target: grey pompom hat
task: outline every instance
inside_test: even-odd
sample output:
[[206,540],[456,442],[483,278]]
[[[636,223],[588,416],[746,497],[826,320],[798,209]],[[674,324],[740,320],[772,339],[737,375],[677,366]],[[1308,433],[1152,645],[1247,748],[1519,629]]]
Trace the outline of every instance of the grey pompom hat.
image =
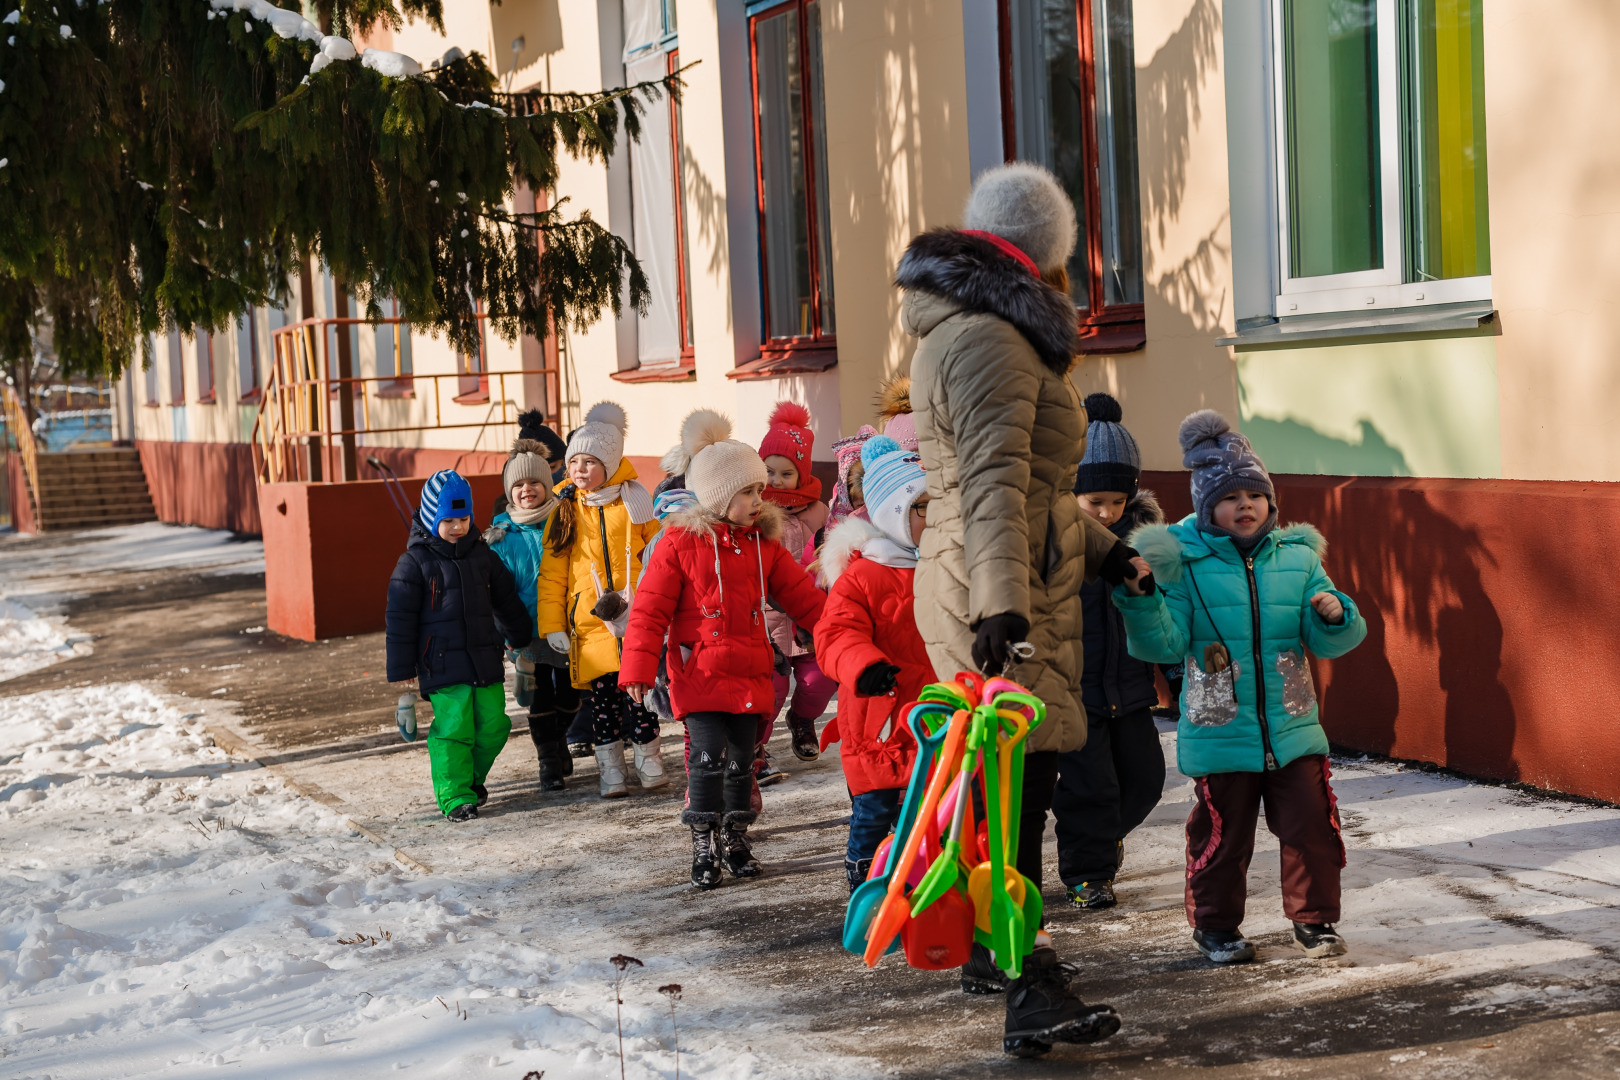
[[1199,529],[1214,535],[1231,535],[1213,523],[1213,509],[1230,491],[1249,490],[1265,494],[1271,506],[1270,517],[1258,535],[1263,535],[1277,522],[1278,510],[1274,485],[1264,465],[1245,436],[1232,430],[1228,421],[1214,410],[1204,409],[1189,415],[1179,427],[1179,442],[1184,452],[1183,465],[1192,471],[1191,492]]
[[1078,227],[1073,204],[1051,171],[1033,163],[1013,162],[984,171],[975,182],[964,213],[964,228],[992,233],[1018,247],[1044,272],[1064,266],[1075,248]]

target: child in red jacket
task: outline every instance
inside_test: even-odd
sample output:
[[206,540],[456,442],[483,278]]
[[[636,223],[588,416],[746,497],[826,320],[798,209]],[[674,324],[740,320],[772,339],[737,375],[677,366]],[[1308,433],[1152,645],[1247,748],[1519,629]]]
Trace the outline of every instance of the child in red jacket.
[[735,878],[760,873],[745,834],[757,815],[749,808],[755,732],[773,703],[773,654],[764,616],[772,600],[800,624],[813,627],[820,617],[826,597],[778,540],[781,533],[780,511],[761,499],[768,472],[755,449],[730,438],[730,422],[709,410],[697,410],[682,423],[682,446],[689,459],[682,471],[698,505],[668,515],[652,561],[641,578],[622,649],[619,683],[638,702],[652,686],[667,633],[667,669],[672,712],[685,722],[690,740],[688,803],[681,820],[691,827],[693,840],[692,882],[704,890],[719,885],[721,858]]
[[915,621],[913,582],[929,497],[919,456],[884,434],[868,438],[861,451],[865,496],[870,522],[851,517],[836,528],[821,551],[820,566],[831,591],[814,636],[821,665],[839,684],[837,715],[822,734],[823,746],[842,740],[841,759],[852,803],[845,869],[851,891],[867,876],[878,845],[893,829],[918,746],[905,722],[904,709],[936,677]]

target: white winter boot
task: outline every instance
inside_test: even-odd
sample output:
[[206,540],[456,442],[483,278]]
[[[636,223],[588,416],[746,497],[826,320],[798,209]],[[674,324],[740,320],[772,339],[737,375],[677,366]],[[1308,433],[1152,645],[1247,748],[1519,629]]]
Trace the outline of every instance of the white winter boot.
[[647,744],[633,744],[634,767],[643,790],[655,790],[668,785],[669,781],[662,758],[661,737],[657,736]]
[[628,795],[626,768],[622,741],[615,741],[608,744],[596,747],[594,752],[599,771],[600,783],[600,794],[602,798],[615,798],[624,797]]

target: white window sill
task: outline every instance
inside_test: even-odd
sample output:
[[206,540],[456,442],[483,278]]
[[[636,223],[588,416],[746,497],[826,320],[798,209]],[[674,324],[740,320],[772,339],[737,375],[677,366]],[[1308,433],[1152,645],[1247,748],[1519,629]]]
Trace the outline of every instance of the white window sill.
[[1476,330],[1494,321],[1496,311],[1488,300],[1392,309],[1339,312],[1293,316],[1267,320],[1241,320],[1236,334],[1216,339],[1215,345],[1242,348],[1285,345],[1297,342],[1347,341],[1429,333],[1451,333]]

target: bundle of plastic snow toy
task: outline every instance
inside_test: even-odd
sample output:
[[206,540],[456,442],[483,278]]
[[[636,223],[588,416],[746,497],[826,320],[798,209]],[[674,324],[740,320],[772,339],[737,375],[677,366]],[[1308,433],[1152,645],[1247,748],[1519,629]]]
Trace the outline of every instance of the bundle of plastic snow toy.
[[929,685],[907,712],[907,721],[920,746],[894,833],[879,848],[869,875],[850,897],[843,933],[843,945],[873,967],[885,953],[901,947],[910,966],[932,971],[965,965],[975,939],[989,947],[998,967],[1016,979],[1042,920],[1041,894],[1016,869],[1023,788],[1025,739],[1046,718],[1044,703],[1010,680],[959,672],[954,681]]

